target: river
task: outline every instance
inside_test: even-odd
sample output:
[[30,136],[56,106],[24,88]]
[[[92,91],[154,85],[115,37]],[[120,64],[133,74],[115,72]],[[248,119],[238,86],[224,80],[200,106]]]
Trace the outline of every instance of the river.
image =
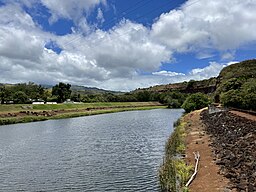
[[138,192],[159,191],[157,177],[159,165],[161,164],[164,152],[164,145],[173,129],[173,124],[182,114],[183,110],[179,109],[155,109],[157,110],[137,111],[133,111],[66,119],[2,126],[0,126],[0,192],[29,191],[29,192],[42,191],[66,192],[73,191],[99,192],[108,191],[114,192],[125,191]]

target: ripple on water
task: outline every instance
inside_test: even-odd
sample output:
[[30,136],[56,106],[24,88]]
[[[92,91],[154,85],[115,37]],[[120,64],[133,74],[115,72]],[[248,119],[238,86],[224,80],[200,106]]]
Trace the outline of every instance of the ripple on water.
[[165,143],[172,130],[173,122],[177,120],[182,114],[182,110],[161,110],[139,111],[135,111],[86,117],[40,122],[2,126],[0,128],[0,191],[6,192],[21,191],[57,191],[61,192],[72,191],[86,191],[90,192],[113,191],[142,192],[155,191],[159,191],[157,177],[157,170],[162,160]]

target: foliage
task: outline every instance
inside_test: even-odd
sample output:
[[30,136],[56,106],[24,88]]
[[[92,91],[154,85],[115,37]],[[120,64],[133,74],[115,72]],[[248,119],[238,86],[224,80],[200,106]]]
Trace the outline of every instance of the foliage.
[[178,178],[180,182],[181,187],[182,186],[185,186],[187,182],[190,179],[191,175],[192,170],[193,172],[193,167],[191,166],[186,165],[186,163],[182,160],[176,160],[175,162],[175,166]]
[[176,91],[171,92],[163,93],[160,96],[160,97],[159,101],[164,104],[168,105],[168,108],[180,108],[181,106],[184,102],[186,98],[186,95]]
[[[232,86],[228,87],[228,89],[222,89],[222,91],[220,95],[220,100],[223,105],[227,107],[232,107],[251,110],[256,110],[256,80],[255,78],[251,78],[240,84],[236,87]],[[235,82],[240,82],[239,79],[233,80],[235,79],[231,79],[231,80],[228,81],[223,85],[230,84],[230,81],[234,84],[234,81],[236,85],[237,83]]]
[[206,95],[202,93],[197,93],[193,94],[187,97],[185,101],[182,106],[182,107],[187,113],[192,111],[195,110],[203,108],[209,105],[207,104],[210,104],[210,100],[207,95]]
[[250,110],[256,110],[256,78],[255,80],[256,74],[256,60],[249,60],[239,63],[235,64],[225,67],[221,72],[219,76],[220,83],[217,88],[215,95],[215,102],[219,102],[227,107],[232,107]]
[[19,103],[23,102],[25,103],[39,100],[45,98],[45,91],[43,87],[39,85],[30,82],[28,83],[23,83],[12,85],[4,85],[1,87],[0,88],[0,96],[1,102],[2,104],[7,103],[11,101],[14,101],[14,103]]
[[19,91],[15,93],[14,93],[13,97],[14,103],[20,104],[24,103],[28,103],[29,99],[28,101],[28,97],[23,91]]
[[186,135],[185,134],[185,125],[186,125],[183,121],[179,120],[173,125],[176,127],[170,138],[168,140],[165,149],[165,156],[163,164],[160,168],[159,171],[159,176],[160,186],[163,191],[188,191],[184,186],[189,179],[191,175],[192,169],[192,167],[187,165],[186,164],[184,160],[178,158],[178,156],[184,153],[185,143],[184,139]]
[[150,92],[148,91],[140,91],[135,94],[138,101],[149,101],[150,99]]
[[224,68],[220,73],[219,77],[222,82],[224,82],[227,80],[234,78],[240,78],[242,77],[246,79],[253,78],[255,78],[256,76],[256,61],[255,59],[253,60],[248,60],[235,64],[230,65]]
[[55,85],[52,89],[52,94],[53,96],[57,96],[57,101],[60,103],[62,103],[68,99],[70,99],[71,95],[71,92],[73,91],[70,90],[71,86],[70,84],[66,84],[61,82],[59,84]]

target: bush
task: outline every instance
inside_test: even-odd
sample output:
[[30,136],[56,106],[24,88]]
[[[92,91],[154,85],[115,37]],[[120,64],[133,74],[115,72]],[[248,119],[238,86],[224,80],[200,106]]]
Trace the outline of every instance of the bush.
[[220,96],[220,100],[223,105],[227,107],[232,107],[244,109],[249,110],[256,110],[256,80],[254,79],[248,79],[240,88],[236,89],[232,89],[225,92],[222,92]]
[[182,108],[188,113],[195,110],[203,108],[208,106],[209,103],[210,105],[210,101],[208,97],[208,96],[202,93],[196,93],[194,94],[193,94],[187,97],[187,98],[184,103],[183,102]]

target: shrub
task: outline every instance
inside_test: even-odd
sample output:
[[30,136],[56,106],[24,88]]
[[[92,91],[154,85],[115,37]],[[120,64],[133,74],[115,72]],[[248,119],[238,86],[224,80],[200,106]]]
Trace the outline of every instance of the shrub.
[[210,105],[210,101],[208,97],[208,96],[202,93],[196,93],[194,94],[193,94],[187,97],[187,98],[184,103],[183,102],[182,108],[188,113],[194,110],[200,109],[208,106],[209,103]]

